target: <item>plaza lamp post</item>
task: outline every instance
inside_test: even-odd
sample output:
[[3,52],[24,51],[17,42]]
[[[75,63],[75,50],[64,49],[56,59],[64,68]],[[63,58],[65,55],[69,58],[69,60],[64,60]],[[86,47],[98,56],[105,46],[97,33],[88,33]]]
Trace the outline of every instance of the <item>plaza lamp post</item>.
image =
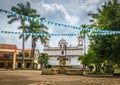
[[65,56],[64,61],[65,59],[65,63],[66,63],[67,57],[67,46],[68,45],[64,44]]
[[65,58],[66,56],[66,45],[64,43],[65,54]]
[[61,57],[60,59],[61,61],[62,59],[61,64],[64,65],[64,61],[66,61],[67,60],[66,55],[66,49],[67,47],[64,43],[63,47],[62,45],[60,45],[60,49],[63,49],[61,51],[61,55],[66,57]]
[[[61,61],[61,55],[58,59],[59,61],[60,66],[62,62]],[[62,45],[60,45],[60,51],[62,49]],[[63,51],[61,51],[61,54],[63,54]]]

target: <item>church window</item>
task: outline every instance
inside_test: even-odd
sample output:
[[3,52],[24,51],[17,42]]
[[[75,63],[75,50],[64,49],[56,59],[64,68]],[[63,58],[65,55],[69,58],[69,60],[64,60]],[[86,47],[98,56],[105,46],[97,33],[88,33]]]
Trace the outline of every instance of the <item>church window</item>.
[[62,48],[62,45],[60,45],[60,48]]
[[61,54],[64,55],[64,51],[62,49]]
[[80,39],[79,44],[82,44],[82,41]]

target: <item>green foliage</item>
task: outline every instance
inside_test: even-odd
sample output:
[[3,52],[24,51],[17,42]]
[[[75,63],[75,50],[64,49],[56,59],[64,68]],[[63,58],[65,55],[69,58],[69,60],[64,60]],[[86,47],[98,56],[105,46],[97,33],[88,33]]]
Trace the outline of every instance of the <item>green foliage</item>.
[[[18,6],[13,6],[11,9],[12,11],[17,13],[20,14],[24,15],[29,16],[33,15],[36,11],[36,10],[31,8],[30,3],[29,4],[28,0],[26,4],[20,3],[16,5]],[[21,21],[21,25],[24,26],[25,24],[25,19],[21,19],[13,16],[15,15],[11,14],[10,15],[6,16],[12,20],[8,21],[9,24],[12,24],[14,22],[19,21],[17,20]],[[25,29],[24,28],[24,30],[25,30]]]
[[[120,62],[120,51],[119,53],[120,49],[120,36],[118,35],[110,35],[108,36],[98,36],[94,37],[96,36],[90,38],[90,49],[92,49],[95,53],[101,62],[104,62],[105,60],[112,61],[113,64],[117,63],[118,65]],[[120,2],[119,4],[117,0],[111,0],[113,1],[107,1],[109,2],[104,4],[104,6],[103,4],[101,8],[98,8],[98,12],[96,13],[89,13],[89,16],[93,17],[92,18],[90,21],[93,23],[89,26],[93,26],[94,28],[108,30],[120,30]]]
[[[36,22],[30,20],[30,22],[29,20],[30,25],[25,25],[24,27],[26,28],[25,32],[34,33],[45,34],[43,33],[48,34],[47,30],[48,32],[48,28],[43,24]],[[45,37],[41,36],[32,35],[32,36],[33,41],[37,42],[40,38],[41,43],[44,44],[45,42]],[[38,18],[42,20],[45,19],[43,17],[39,17],[41,16],[35,13],[32,15],[31,16],[31,17]],[[26,42],[28,40],[31,35],[26,35],[25,38]],[[20,26],[19,29],[22,29],[22,26]],[[19,38],[22,38],[22,34],[21,37]],[[37,11],[36,10],[36,12],[37,12]],[[34,38],[34,39],[33,40],[33,38]]]
[[40,53],[38,58],[38,62],[41,64],[47,64],[49,59],[48,54],[46,53]]
[[[94,64],[96,69],[95,68],[95,73],[97,73],[101,71],[101,63],[103,62],[102,59],[98,57],[99,56],[95,53],[96,52],[91,49],[89,49],[87,54],[83,54],[85,55],[79,57],[78,60],[81,60],[83,65],[83,71],[85,68],[85,66],[92,67],[93,63]],[[89,69],[92,70],[92,68]]]
[[[18,14],[19,14],[27,16],[31,16],[35,14],[36,12],[36,10],[31,8],[31,6],[29,2],[28,3],[28,0],[26,4],[20,3],[16,5],[18,6],[13,6],[11,9],[12,11],[17,13]],[[20,21],[21,23],[21,27],[23,32],[27,31],[26,30],[25,25],[25,21],[26,21],[23,17],[22,19],[20,18],[14,17],[14,15],[13,14],[9,14],[7,17],[11,19],[7,22],[10,24],[15,23],[13,22]],[[22,47],[23,53],[22,57],[23,59],[23,63],[24,65],[24,35],[21,36],[20,34],[20,38],[21,37],[23,36],[23,42]],[[21,67],[24,68],[24,67],[25,66]]]
[[119,29],[120,26],[119,21],[120,23],[120,18],[119,20],[120,14],[120,2],[119,4],[117,0],[112,0],[114,1],[109,1],[109,2],[104,4],[103,6],[102,4],[102,8],[98,8],[98,13],[89,13],[89,17],[90,16],[93,18],[89,21],[94,21],[94,23],[92,24],[94,24],[98,27],[96,28],[111,30],[119,30],[120,28]]
[[120,75],[120,69],[115,69],[114,72],[115,74],[119,73]]
[[[22,18],[22,19],[15,17],[13,16],[15,15],[9,14],[11,15],[6,16],[12,20],[8,21],[9,24],[13,24],[11,23],[15,22],[19,20],[21,22],[21,26],[18,27],[18,29],[23,30],[23,32],[38,33],[44,33],[48,34],[47,30],[49,29],[43,24],[39,24],[38,22],[31,21],[30,19],[29,23],[31,23],[29,25],[25,25],[25,22],[26,20]],[[18,6],[13,6],[11,9],[12,11],[22,15],[29,16],[36,18],[38,18],[42,20],[46,18],[40,17],[40,15],[38,15],[36,10],[31,8],[31,6],[29,2],[28,3],[28,0],[26,4],[20,3],[16,5]],[[34,61],[34,56],[36,45],[36,43],[39,39],[43,45],[44,42],[45,44],[45,37],[40,36],[36,36],[32,35],[32,44],[31,48],[32,46],[31,58],[32,56]],[[24,36],[26,41],[27,41],[31,35],[25,35],[21,34],[19,38],[23,38],[23,45],[24,43]],[[24,50],[24,45],[22,46],[23,48]],[[23,57],[24,59],[24,56]]]
[[43,69],[43,67],[47,66],[49,58],[47,53],[40,53],[38,59],[38,63],[41,64],[41,69]]
[[[26,31],[25,32],[34,33],[45,34],[43,33],[48,34],[47,30],[49,29],[43,24],[37,23],[39,22],[30,21],[29,23],[31,24],[29,26],[25,25]],[[39,39],[40,40],[42,45],[43,44],[45,43],[45,38],[47,37],[40,36],[32,35],[32,46],[31,45],[32,49],[31,57],[35,56],[34,55],[34,52],[36,47],[36,43]],[[32,15],[31,16],[35,18],[39,18],[44,19],[38,16],[41,16],[35,13]],[[25,35],[25,40],[27,41],[31,36],[31,35]],[[21,25],[19,28],[20,29],[22,29]],[[24,37],[23,36],[22,34],[20,38]]]
[[[35,22],[30,20],[29,22],[30,24],[29,25],[25,25],[24,27],[26,28],[25,32],[34,33],[44,34],[48,34],[47,30],[49,29],[43,24],[38,23],[40,22]],[[35,56],[34,55],[35,50],[36,46],[36,42],[39,40],[40,40],[42,45],[43,44],[45,43],[45,37],[41,36],[32,35],[32,46],[31,45],[32,48],[31,57]],[[36,10],[35,9],[35,13],[31,14],[31,17],[38,18],[42,20],[46,18],[40,17],[40,15],[38,15]],[[31,35],[25,35],[25,40],[27,41],[31,36]],[[19,29],[23,29],[23,26],[22,26],[20,26]],[[22,38],[24,36],[22,35],[21,34],[19,38]]]
[[89,49],[88,53],[83,55],[84,56],[81,56],[77,59],[82,61],[82,64],[86,65],[87,66],[88,66],[92,64],[97,63],[98,59],[97,59],[96,55],[93,50]]
[[117,63],[116,65],[115,63],[113,66],[114,69],[117,69],[118,67]]
[[[80,27],[84,29],[85,28],[89,29],[91,27],[89,25],[85,24],[81,25]],[[81,32],[80,30],[80,34],[86,34],[90,31],[86,30],[82,30]]]

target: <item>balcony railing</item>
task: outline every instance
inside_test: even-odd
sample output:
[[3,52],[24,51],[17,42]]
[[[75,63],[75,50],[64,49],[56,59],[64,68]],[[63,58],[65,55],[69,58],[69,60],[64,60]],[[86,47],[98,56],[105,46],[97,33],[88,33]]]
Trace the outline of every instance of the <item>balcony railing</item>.
[[[12,56],[0,56],[0,60],[11,60],[12,58]],[[26,57],[23,59],[28,60],[32,60],[33,58]],[[20,60],[18,59],[22,60],[22,57],[16,57],[16,59],[17,59]]]

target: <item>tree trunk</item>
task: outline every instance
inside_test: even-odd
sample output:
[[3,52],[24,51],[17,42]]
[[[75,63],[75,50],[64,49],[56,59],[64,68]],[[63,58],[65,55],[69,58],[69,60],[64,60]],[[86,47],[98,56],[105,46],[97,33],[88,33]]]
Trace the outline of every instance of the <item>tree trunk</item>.
[[100,72],[101,68],[101,64],[95,64],[96,70],[95,68],[95,73],[98,74]]
[[33,70],[34,68],[34,59],[35,55],[34,57],[35,51],[36,43],[35,42],[35,38],[36,37],[32,36],[32,49],[31,54],[31,58],[33,58]]
[[[22,69],[24,69],[24,33],[23,35],[22,46]],[[23,30],[23,32],[24,32],[24,31]]]
[[43,64],[41,62],[41,71],[43,68]]
[[82,70],[84,76],[86,73],[86,66],[87,65],[83,64],[83,67]]
[[25,37],[24,33],[25,31],[24,23],[24,19],[23,19],[21,24],[23,25],[23,34],[22,47],[22,69],[24,69],[24,51],[25,45],[24,47],[25,40],[24,36]]
[[95,66],[96,70],[95,68],[95,74],[98,74],[98,65],[96,63]]

